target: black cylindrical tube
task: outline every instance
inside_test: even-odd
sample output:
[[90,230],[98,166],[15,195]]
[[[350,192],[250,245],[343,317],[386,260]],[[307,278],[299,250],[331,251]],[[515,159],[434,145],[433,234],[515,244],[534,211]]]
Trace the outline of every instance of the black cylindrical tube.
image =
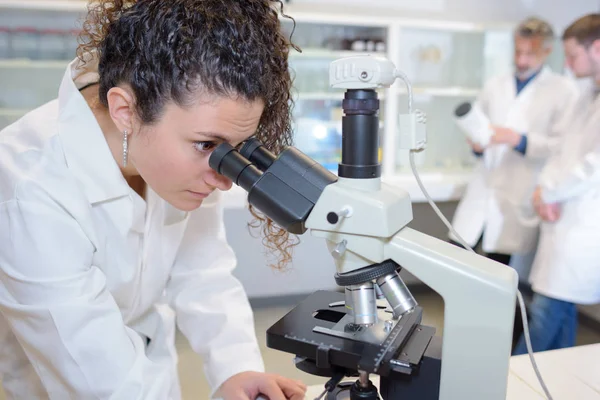
[[245,190],[248,191],[254,186],[263,173],[257,169],[250,161],[245,158],[229,144],[224,143],[216,147],[209,159],[209,163],[210,167],[220,174],[225,176],[230,179]]
[[262,175],[262,173],[256,166],[252,165],[248,165],[239,175],[237,181],[234,182],[242,188],[247,192],[251,192],[250,191],[258,181]]
[[222,163],[225,157],[231,152],[235,151],[235,148],[227,143],[222,143],[213,150],[209,158],[209,166],[214,170],[220,174],[222,174],[221,169]]
[[246,167],[250,166],[251,164],[248,160],[243,158],[238,152],[234,151],[227,154],[227,155],[223,160],[220,166],[220,173],[233,181],[237,183],[238,177]]
[[342,159],[337,172],[340,177],[363,179],[376,178],[381,176],[381,167],[379,163],[379,118],[378,114],[379,108],[379,101],[375,90],[348,90],[343,101],[343,109],[345,114],[342,118]]
[[274,154],[267,150],[261,142],[254,138],[250,138],[252,139],[247,140],[240,150],[241,154],[259,168],[263,172],[267,170],[271,165],[276,158]]

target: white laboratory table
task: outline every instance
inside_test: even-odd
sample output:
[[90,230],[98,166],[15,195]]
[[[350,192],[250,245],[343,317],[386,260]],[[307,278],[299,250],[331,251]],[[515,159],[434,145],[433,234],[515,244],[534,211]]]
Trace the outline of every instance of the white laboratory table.
[[[536,353],[535,357],[543,378],[554,400],[600,400],[600,344],[594,344],[565,349]],[[507,400],[531,400],[546,399],[531,364],[528,355],[511,357],[507,393]],[[308,387],[306,400],[312,400],[324,390],[322,385]],[[373,376],[374,381],[378,378]]]

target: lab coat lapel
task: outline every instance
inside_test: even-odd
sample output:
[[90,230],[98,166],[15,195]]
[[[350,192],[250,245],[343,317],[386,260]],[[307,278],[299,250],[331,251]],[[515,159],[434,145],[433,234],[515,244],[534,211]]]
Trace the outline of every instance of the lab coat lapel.
[[[77,69],[82,67],[77,60],[69,64],[59,90],[59,136],[63,149],[67,166],[79,184],[91,207],[107,207],[120,232],[125,233],[129,230],[133,223],[133,206],[130,196],[130,189],[112,155],[101,130],[92,112],[77,87],[85,84],[96,77],[93,72]],[[93,226],[91,218],[86,226],[81,226],[89,236],[93,236]],[[81,212],[80,218],[85,218],[83,214],[89,214],[89,209]],[[93,69],[93,65],[88,66]]]
[[[500,86],[497,91],[498,98],[493,99],[493,101],[500,105],[499,109],[495,110],[492,119],[492,124],[499,126],[506,126],[507,121],[511,118],[514,113],[516,101],[517,101],[516,86],[513,75],[507,75],[499,82]],[[486,168],[488,172],[493,170],[499,163],[507,150],[507,145],[493,145],[486,152],[484,158]],[[493,179],[493,174],[487,178],[489,179]]]
[[[517,95],[515,79],[513,75],[508,75],[503,83],[506,89],[505,98],[509,105],[505,121],[500,125],[514,130],[520,133],[529,131],[528,120],[529,122],[528,114],[531,104],[535,99],[535,95],[536,91],[543,82],[549,75],[549,71],[548,67],[544,67],[534,79],[530,82]],[[497,166],[503,159],[508,151],[512,151],[508,145],[495,146],[492,157],[493,157],[492,165]]]
[[548,67],[543,67],[537,76],[523,88],[517,96],[516,91],[516,84],[513,77],[512,85],[509,85],[513,94],[512,98],[514,99],[506,120],[506,126],[519,132],[523,132],[527,131],[529,127],[527,125],[529,108],[532,101],[535,101],[535,94],[540,85],[542,85],[545,79],[549,76],[550,72]]

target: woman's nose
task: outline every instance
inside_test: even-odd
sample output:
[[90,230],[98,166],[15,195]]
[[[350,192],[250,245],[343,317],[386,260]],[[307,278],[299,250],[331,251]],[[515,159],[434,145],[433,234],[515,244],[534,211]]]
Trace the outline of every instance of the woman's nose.
[[217,188],[222,191],[226,191],[232,188],[232,181],[228,178],[223,175],[219,174],[216,171],[210,170],[205,179],[205,182],[210,186]]

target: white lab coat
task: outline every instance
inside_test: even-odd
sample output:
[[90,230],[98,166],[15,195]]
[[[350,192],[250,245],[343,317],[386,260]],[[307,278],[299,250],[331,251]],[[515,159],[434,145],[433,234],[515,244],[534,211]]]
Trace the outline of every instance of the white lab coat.
[[74,62],[67,70],[60,87],[58,99],[38,108],[0,133],[0,376],[9,399],[67,399],[160,400],[180,398],[174,345],[175,321],[195,351],[203,356],[207,378],[214,389],[234,374],[248,370],[263,371],[264,367],[254,331],[252,312],[243,287],[231,274],[237,261],[225,238],[220,194],[211,195],[200,209],[188,214],[175,209],[150,190],[145,201],[128,186],[112,156],[100,128],[77,87],[98,79],[92,64],[84,71]]
[[[453,221],[453,226],[468,244],[474,246],[484,232],[483,251],[510,254],[531,252],[535,246],[539,223],[531,203],[531,198],[539,174],[547,158],[556,146],[561,133],[560,127],[570,106],[578,94],[576,83],[553,72],[545,66],[536,77],[517,95],[514,75],[510,74],[493,78],[486,84],[477,101],[493,125],[503,126],[527,135],[528,141],[525,156],[506,145],[492,145],[486,149],[458,206]],[[450,238],[456,239],[451,233]]]
[[530,281],[534,291],[553,298],[580,304],[591,304],[600,302],[600,98],[595,98],[591,91],[582,96],[570,119],[570,125],[563,141],[560,152],[550,159],[540,175],[540,185],[544,201],[548,203],[561,203],[561,218],[555,223],[542,223],[541,228],[540,240],[530,276]]

